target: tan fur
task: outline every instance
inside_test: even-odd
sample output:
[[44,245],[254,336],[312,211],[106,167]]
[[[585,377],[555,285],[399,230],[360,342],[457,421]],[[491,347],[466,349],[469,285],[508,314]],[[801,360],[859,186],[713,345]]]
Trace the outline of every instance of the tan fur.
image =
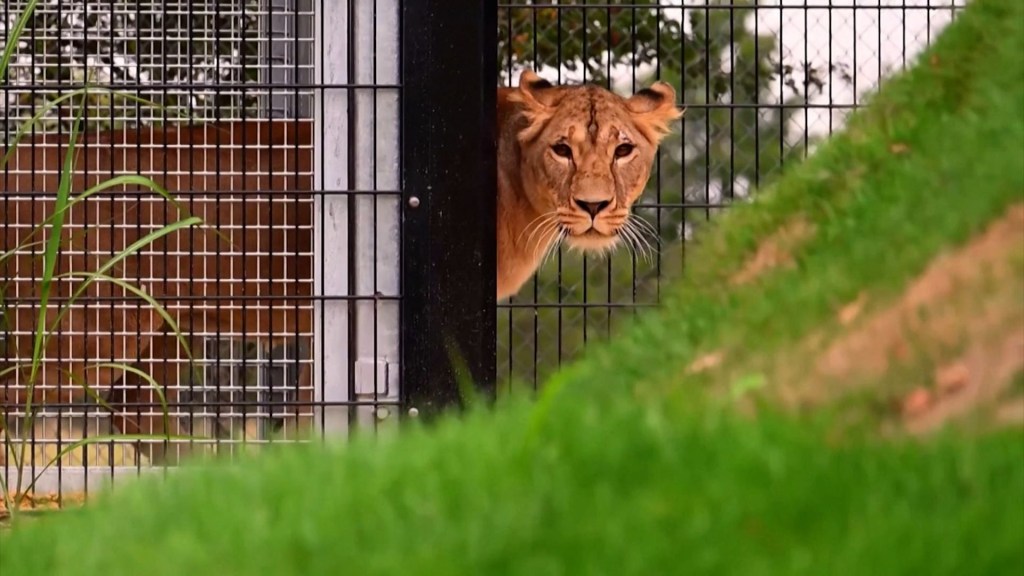
[[[682,112],[675,106],[675,90],[661,81],[627,99],[598,86],[552,86],[528,69],[521,75],[518,88],[499,88],[497,121],[498,129],[497,299],[513,296],[536,271],[545,254],[563,239],[572,248],[597,253],[613,249],[623,237],[632,206],[646,187],[659,143]],[[633,147],[626,155],[616,156],[618,146]]]

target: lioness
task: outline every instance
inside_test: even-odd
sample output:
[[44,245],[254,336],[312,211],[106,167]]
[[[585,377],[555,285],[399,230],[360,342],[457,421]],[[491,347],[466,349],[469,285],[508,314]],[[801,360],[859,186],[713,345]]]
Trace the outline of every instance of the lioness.
[[[295,193],[312,190],[312,122],[301,120],[282,122],[222,122],[199,126],[129,128],[85,136],[92,145],[79,160],[74,187],[76,193],[115,173],[138,173],[151,177],[171,192],[204,193],[182,199],[209,225],[227,232],[228,242],[220,246],[210,233],[182,230],[148,247],[147,256],[128,258],[118,269],[125,279],[145,278],[148,292],[164,301],[182,330],[208,333],[258,331],[257,337],[310,334],[311,309],[298,303],[312,294],[313,204]],[[674,88],[660,81],[626,99],[596,85],[554,86],[528,70],[521,75],[518,88],[499,88],[497,114],[498,142],[497,299],[513,295],[534,274],[545,254],[563,241],[574,248],[597,253],[610,250],[630,234],[630,209],[647,184],[658,144],[682,112],[676,108]],[[163,418],[152,410],[131,418],[131,404],[154,404],[157,396],[136,376],[113,368],[87,370],[87,366],[113,359],[139,360],[139,368],[165,385],[179,380],[181,352],[161,319],[144,308],[105,306],[71,310],[46,349],[45,385],[35,388],[34,403],[81,402],[86,391],[71,381],[88,381],[118,413],[113,422],[125,433],[165,434]],[[65,252],[58,269],[88,272],[147,233],[177,218],[175,210],[145,208],[133,194],[117,198],[97,198],[75,205],[66,216],[75,228],[92,230],[76,249]],[[48,134],[22,143],[9,165],[35,168],[2,179],[8,199],[0,204],[5,249],[23,244],[34,226],[51,211],[66,138]],[[14,313],[6,319],[18,351],[30,351],[40,290],[38,253],[25,249],[3,263],[5,302]],[[19,406],[27,400],[19,372],[0,380],[0,403]],[[300,400],[311,401],[311,373],[307,364],[300,377]],[[86,296],[113,297],[112,285],[93,284]],[[61,282],[55,296],[66,297],[71,286]],[[172,433],[181,433],[183,422],[171,420]],[[177,390],[167,390],[167,401],[179,402]],[[70,246],[71,225],[65,229],[65,246]],[[0,366],[22,360],[3,357]],[[43,143],[60,146],[44,152]],[[205,299],[219,306],[200,305]]]
[[676,107],[674,88],[660,81],[626,99],[595,85],[555,86],[528,69],[521,74],[517,88],[499,88],[497,117],[498,129],[497,299],[514,295],[535,272],[546,254],[564,240],[572,248],[595,253],[607,252],[636,232],[628,226],[631,208],[647,184],[658,145],[683,112]]

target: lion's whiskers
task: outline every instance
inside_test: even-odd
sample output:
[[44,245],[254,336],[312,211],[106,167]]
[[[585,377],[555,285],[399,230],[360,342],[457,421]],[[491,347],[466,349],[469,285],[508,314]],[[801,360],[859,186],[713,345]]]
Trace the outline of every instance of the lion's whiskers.
[[[613,254],[622,244],[645,263],[652,263],[659,252],[658,248],[661,240],[654,225],[633,213],[627,213],[617,231],[621,242],[613,242],[599,248],[598,252],[604,257]],[[546,265],[569,235],[569,231],[561,222],[562,215],[558,209],[537,216],[522,230],[517,238],[517,244],[526,236],[525,246],[539,253],[539,267]],[[573,245],[574,250],[580,247]]]
[[517,244],[522,240],[523,236],[530,232],[532,229],[541,228],[544,224],[557,215],[556,211],[550,211],[541,214],[531,221],[520,233],[516,238],[515,243]]
[[640,252],[640,248],[637,243],[633,232],[628,225],[624,225],[619,230],[619,235],[624,241],[624,243],[628,249],[636,255],[643,255],[637,253]]
[[659,232],[655,226],[645,219],[635,214],[630,214],[629,220],[635,223],[638,227],[640,232],[647,232],[649,239],[660,245],[661,239]]
[[561,243],[564,239],[567,231],[561,226],[556,225],[552,229],[553,234],[550,234],[550,240],[548,240],[548,245],[538,267],[543,267],[554,253],[556,252]]
[[[536,234],[541,233],[537,241],[543,240],[549,233],[545,231],[550,227],[557,227],[558,215],[553,213],[547,213],[546,217],[541,220],[538,219],[534,222],[538,222],[527,238],[526,246],[529,247],[533,246],[533,239]],[[537,247],[540,248],[544,244],[538,244]]]
[[[634,215],[630,214],[621,229],[623,237],[627,239],[627,244],[633,249],[634,253],[640,256],[646,263],[651,263],[659,252],[655,245],[660,243],[660,239],[656,234],[652,225],[641,218]],[[653,236],[653,242],[650,240]]]
[[646,244],[649,254],[653,260],[656,255],[660,254],[659,247],[661,243],[661,238],[656,228],[646,220],[632,213],[627,222],[629,226],[633,229],[639,239]]
[[622,228],[622,236],[627,239],[627,244],[630,249],[645,262],[648,262],[648,258],[649,256],[647,247],[634,228],[628,220]]

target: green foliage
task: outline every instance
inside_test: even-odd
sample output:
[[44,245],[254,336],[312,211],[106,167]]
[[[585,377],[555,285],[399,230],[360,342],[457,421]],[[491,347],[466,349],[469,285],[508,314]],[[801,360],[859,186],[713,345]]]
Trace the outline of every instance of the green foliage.
[[404,574],[491,575],[582,574],[801,574],[860,575],[865,573],[950,575],[991,573],[1020,563],[1024,520],[1007,505],[1024,497],[1021,436],[1003,433],[978,440],[946,439],[924,445],[874,446],[858,442],[838,447],[827,446],[804,428],[769,419],[755,423],[713,413],[683,420],[662,406],[606,405],[596,412],[561,401],[530,446],[525,440],[528,410],[521,406],[495,416],[480,413],[459,424],[448,423],[429,433],[408,429],[397,443],[356,442],[347,449],[278,448],[258,459],[181,471],[158,482],[148,479],[85,511],[69,510],[29,520],[0,535],[0,571],[7,576],[44,574],[115,575],[240,574],[306,575],[345,572],[366,575]]

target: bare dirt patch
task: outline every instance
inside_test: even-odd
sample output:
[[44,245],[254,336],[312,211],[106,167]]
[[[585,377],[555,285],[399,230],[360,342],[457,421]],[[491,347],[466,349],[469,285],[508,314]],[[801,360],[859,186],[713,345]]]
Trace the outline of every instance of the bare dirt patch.
[[813,225],[802,218],[797,218],[789,222],[762,242],[756,252],[730,280],[732,285],[741,285],[750,283],[772,270],[791,267],[794,263],[793,254],[804,243],[813,236],[815,230]]
[[[786,403],[814,404],[863,383],[891,382],[895,375],[911,373],[913,381],[901,383],[906,392],[896,406],[903,424],[911,432],[927,432],[954,418],[988,408],[994,419],[1013,421],[1020,410],[1003,395],[1024,365],[1024,274],[1020,271],[1024,260],[1024,204],[1017,204],[966,245],[941,255],[892,303],[870,309],[863,294],[839,310],[837,319],[842,331],[830,340],[815,334],[796,350],[814,353],[812,366],[802,365],[803,374],[790,373],[780,381],[797,383],[782,392]],[[932,368],[907,372],[907,366]]]
[[708,370],[716,368],[721,365],[725,355],[723,351],[719,350],[700,356],[687,367],[686,373],[691,374],[695,374],[704,372]]
[[[31,493],[21,494],[16,497],[12,495],[10,499],[18,502],[18,509],[25,512],[54,511],[63,508],[82,506],[86,500],[85,493],[75,492],[59,495],[54,493],[42,494]],[[11,511],[7,509],[7,505],[4,498],[0,497],[0,526],[7,525],[11,518]]]

